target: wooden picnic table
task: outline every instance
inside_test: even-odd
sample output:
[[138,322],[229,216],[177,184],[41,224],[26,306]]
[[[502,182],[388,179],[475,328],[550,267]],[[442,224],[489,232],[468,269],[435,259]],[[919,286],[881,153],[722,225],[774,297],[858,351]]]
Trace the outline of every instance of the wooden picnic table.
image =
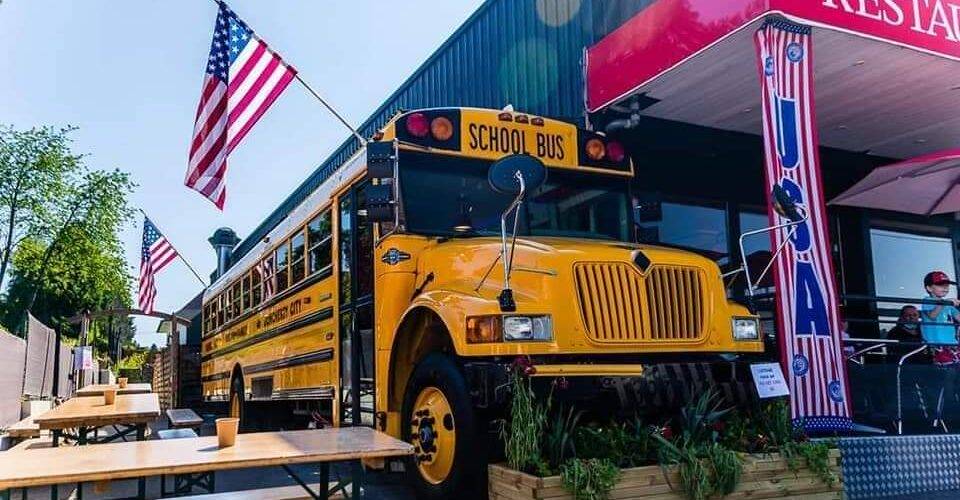
[[[37,448],[0,454],[0,499],[8,498],[11,489],[71,483],[78,483],[78,492],[82,492],[82,483],[97,481],[139,478],[163,474],[183,474],[269,466],[283,466],[303,488],[322,498],[331,493],[328,489],[330,462],[355,461],[355,471],[361,459],[408,456],[413,453],[413,446],[367,427],[343,428],[239,434],[233,447],[218,448],[217,436],[104,444],[94,448],[84,447]],[[290,464],[320,463],[320,491],[315,493],[289,468]],[[359,491],[362,486],[362,473],[353,478],[353,491]]]
[[50,429],[53,433],[53,445],[58,447],[58,442],[65,429],[78,429],[77,440],[79,444],[87,444],[87,433],[101,427],[112,426],[116,428],[120,426],[126,427],[125,432],[117,429],[117,433],[108,440],[123,439],[133,431],[136,431],[138,440],[143,440],[146,424],[157,419],[160,414],[160,407],[157,395],[153,393],[147,394],[135,394],[117,395],[113,405],[105,405],[103,397],[78,397],[67,400],[62,404],[34,418],[34,422],[42,429]]
[[127,385],[125,388],[121,388],[117,384],[95,384],[84,387],[76,391],[76,396],[80,397],[95,396],[102,396],[105,389],[110,388],[116,389],[118,395],[129,394],[134,394],[149,393],[153,391],[150,383],[135,383]]

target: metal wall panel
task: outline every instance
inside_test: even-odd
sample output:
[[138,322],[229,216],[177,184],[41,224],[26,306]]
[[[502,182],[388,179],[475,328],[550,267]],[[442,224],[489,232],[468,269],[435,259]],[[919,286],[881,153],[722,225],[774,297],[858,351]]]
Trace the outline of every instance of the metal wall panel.
[[[582,53],[585,48],[593,43],[593,7],[606,3],[589,0],[488,0],[396,91],[360,126],[360,133],[368,138],[398,111],[427,107],[460,106],[499,108],[511,103],[516,110],[583,124],[583,92]],[[233,263],[245,254],[357,150],[358,142],[352,137],[345,142],[234,250]]]
[[26,351],[26,341],[20,338],[0,329],[0,427],[5,427],[20,420],[25,355]]

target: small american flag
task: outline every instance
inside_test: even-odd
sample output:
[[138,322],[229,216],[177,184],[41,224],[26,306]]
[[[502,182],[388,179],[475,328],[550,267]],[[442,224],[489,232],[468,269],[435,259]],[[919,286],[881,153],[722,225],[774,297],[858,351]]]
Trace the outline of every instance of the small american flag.
[[222,210],[225,202],[225,176],[228,155],[282,92],[296,75],[296,70],[281,59],[223,2],[219,2],[219,9],[198,108],[185,181],[185,185],[199,192]]
[[138,298],[139,306],[144,313],[149,314],[153,312],[154,302],[156,295],[154,276],[171,263],[178,256],[177,252],[149,219],[145,217],[144,222]]
[[275,292],[274,283],[275,283],[274,276],[273,254],[272,253],[262,260],[260,264],[260,273],[262,278],[263,296],[263,300],[265,301],[273,296]]

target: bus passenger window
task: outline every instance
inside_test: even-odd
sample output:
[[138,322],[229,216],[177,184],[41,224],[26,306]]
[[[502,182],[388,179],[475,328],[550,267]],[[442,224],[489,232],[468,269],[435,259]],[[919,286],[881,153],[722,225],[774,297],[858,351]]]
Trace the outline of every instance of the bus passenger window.
[[222,306],[224,310],[224,323],[229,323],[233,318],[233,311],[231,306],[232,302],[232,290],[228,287],[224,292],[223,297],[223,301]]
[[311,275],[331,265],[331,246],[332,238],[331,229],[330,212],[326,211],[315,218],[308,224],[307,229],[308,233],[309,259],[309,272]]
[[240,308],[241,302],[241,284],[239,280],[233,285],[231,296],[231,313],[235,318],[240,316],[241,312],[242,312]]
[[224,315],[224,310],[222,306],[223,294],[218,295],[214,302],[216,311],[216,328],[219,328],[225,322]]
[[275,258],[276,274],[275,272],[276,282],[276,289],[277,293],[281,292],[287,288],[288,284],[288,272],[287,268],[289,248],[286,241],[284,244],[276,250]]
[[304,278],[305,268],[305,240],[304,233],[301,231],[291,239],[291,246],[290,285],[297,283]]
[[251,272],[251,303],[252,307],[257,307],[261,302],[262,298],[261,277],[259,265],[254,267]]
[[243,311],[249,310],[251,305],[251,295],[250,274],[248,273],[243,277],[242,284],[243,288],[242,303],[242,307]]
[[351,294],[352,278],[350,265],[352,248],[351,201],[350,196],[344,196],[340,201],[340,210],[338,219],[339,231],[339,240],[340,268],[339,272],[340,288],[340,300],[342,304],[350,303],[352,299]]

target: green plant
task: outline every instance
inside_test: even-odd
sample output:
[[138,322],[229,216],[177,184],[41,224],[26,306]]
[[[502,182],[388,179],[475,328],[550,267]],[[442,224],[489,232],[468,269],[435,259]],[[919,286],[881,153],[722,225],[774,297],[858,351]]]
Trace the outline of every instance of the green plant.
[[658,443],[658,456],[662,468],[672,464],[678,468],[681,488],[690,500],[703,500],[715,494],[725,495],[732,492],[739,482],[742,472],[742,463],[738,454],[721,443],[719,439],[726,422],[722,420],[732,409],[721,409],[722,400],[715,392],[709,391],[695,400],[690,402],[682,409],[679,421],[681,428],[676,438],[671,439],[672,429],[669,433],[664,431],[651,433],[652,438]]
[[506,460],[510,467],[523,471],[539,471],[543,469],[541,454],[541,445],[546,418],[546,408],[537,403],[529,378],[525,376],[522,370],[514,369],[511,375],[512,400],[510,407],[510,420],[502,422],[501,429],[501,436],[504,440]]
[[830,448],[829,444],[825,442],[803,441],[791,441],[784,444],[781,448],[781,453],[786,460],[789,468],[795,473],[799,468],[799,459],[803,458],[807,467],[813,471],[825,484],[832,485],[837,479],[830,466],[829,454]]
[[564,488],[572,494],[576,500],[605,500],[620,476],[620,470],[612,460],[606,459],[571,459],[560,466],[560,473]]
[[544,438],[544,453],[548,464],[551,469],[555,469],[565,462],[567,458],[577,456],[577,450],[574,439],[582,413],[572,407],[565,410],[562,406],[548,423]]
[[581,427],[575,431],[575,448],[580,459],[599,458],[611,459],[621,467],[633,467],[650,463],[650,432],[639,419],[635,419],[631,424],[625,424],[613,422],[607,425],[591,427]]

